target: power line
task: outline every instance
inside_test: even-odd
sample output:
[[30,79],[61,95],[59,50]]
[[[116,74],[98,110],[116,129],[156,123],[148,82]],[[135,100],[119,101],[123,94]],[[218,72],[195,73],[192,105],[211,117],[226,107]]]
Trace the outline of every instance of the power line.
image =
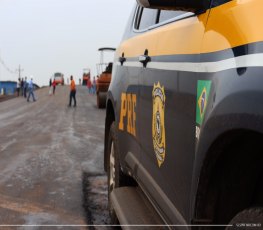
[[5,63],[3,59],[0,57],[0,62],[7,71],[12,74],[16,74],[16,71],[11,70]]

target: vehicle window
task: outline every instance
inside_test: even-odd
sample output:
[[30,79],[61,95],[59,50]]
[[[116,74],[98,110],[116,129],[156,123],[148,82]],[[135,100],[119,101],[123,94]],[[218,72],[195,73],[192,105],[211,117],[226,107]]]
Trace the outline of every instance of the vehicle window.
[[142,8],[142,11],[139,24],[138,29],[141,30],[147,29],[149,27],[155,24],[156,24],[158,10],[154,9]]
[[232,1],[230,0],[214,0],[212,3],[212,7],[215,7],[223,4]]
[[161,23],[172,18],[176,17],[185,13],[187,12],[183,11],[173,11],[165,10],[161,10],[160,13],[158,23]]

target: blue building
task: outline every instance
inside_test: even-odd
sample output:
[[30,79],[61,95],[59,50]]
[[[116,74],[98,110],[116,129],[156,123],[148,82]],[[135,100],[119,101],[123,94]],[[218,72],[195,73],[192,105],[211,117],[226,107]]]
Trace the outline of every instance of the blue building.
[[13,81],[0,81],[0,94],[3,95],[1,94],[7,95],[11,95],[15,94],[17,85],[17,82]]

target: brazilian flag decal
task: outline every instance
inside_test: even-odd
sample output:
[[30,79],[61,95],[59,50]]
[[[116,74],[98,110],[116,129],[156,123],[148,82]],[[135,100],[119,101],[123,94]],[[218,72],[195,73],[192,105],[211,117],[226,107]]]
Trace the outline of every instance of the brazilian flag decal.
[[210,92],[211,86],[211,81],[199,80],[197,86],[197,97],[196,114],[196,123],[200,126],[201,126],[203,121],[206,110],[207,105]]

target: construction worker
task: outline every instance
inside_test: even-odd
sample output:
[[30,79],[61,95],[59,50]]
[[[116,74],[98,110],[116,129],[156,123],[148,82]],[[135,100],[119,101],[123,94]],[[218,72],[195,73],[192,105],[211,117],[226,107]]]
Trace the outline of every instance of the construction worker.
[[72,97],[74,101],[74,107],[76,107],[76,87],[75,82],[72,75],[70,77],[71,82],[70,85],[70,93],[69,106],[68,104],[69,108],[71,105]]

